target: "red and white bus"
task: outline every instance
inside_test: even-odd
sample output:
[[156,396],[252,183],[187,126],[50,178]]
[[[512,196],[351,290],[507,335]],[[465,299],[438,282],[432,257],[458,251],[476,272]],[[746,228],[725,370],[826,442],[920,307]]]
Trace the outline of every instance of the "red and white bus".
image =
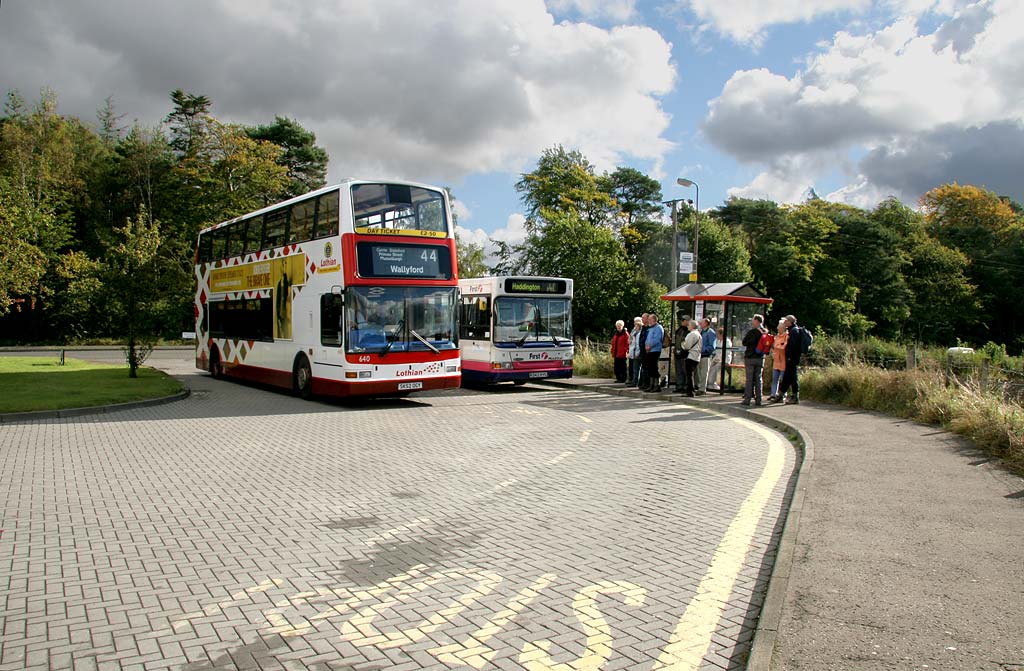
[[574,352],[571,311],[573,280],[553,277],[486,277],[460,280],[461,304],[460,338],[462,349],[463,381],[487,384],[508,381],[521,385],[531,379],[558,378],[572,378]]
[[457,326],[457,278],[454,227],[445,190],[417,183],[350,180],[211,226],[199,234],[195,268],[196,365],[215,376],[241,378],[291,389],[302,396],[399,395],[422,390],[457,387],[461,381]]

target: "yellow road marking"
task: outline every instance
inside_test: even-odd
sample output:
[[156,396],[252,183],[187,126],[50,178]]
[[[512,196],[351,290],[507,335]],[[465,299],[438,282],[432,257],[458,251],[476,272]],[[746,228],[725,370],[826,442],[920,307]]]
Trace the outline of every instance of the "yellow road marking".
[[728,416],[729,421],[737,422],[761,435],[768,443],[768,453],[765,466],[759,479],[744,501],[717,548],[693,598],[688,605],[654,667],[654,671],[693,671],[699,668],[710,645],[712,637],[726,605],[767,503],[782,474],[785,461],[786,444],[779,434],[748,420]]
[[583,443],[587,442],[589,436],[592,432],[593,431],[589,429],[582,431],[580,438],[579,437],[579,442]]
[[544,463],[547,465],[555,465],[566,459],[574,454],[574,451],[565,451],[556,457]]
[[535,599],[543,589],[556,579],[556,574],[544,574],[509,600],[504,609],[495,613],[485,625],[462,642],[427,651],[435,655],[440,662],[458,666],[467,665],[480,670],[495,656],[496,651],[487,646],[488,641],[495,635],[514,617]]
[[556,663],[550,658],[551,641],[543,640],[526,643],[521,650],[519,661],[527,671],[596,671],[611,658],[612,650],[612,630],[596,605],[597,594],[622,594],[627,605],[637,607],[643,605],[647,592],[641,587],[625,581],[601,581],[577,591],[572,604],[573,610],[582,625],[587,638],[586,651],[579,659],[566,663]]
[[592,420],[582,415],[575,415],[584,422],[587,423],[592,423]]

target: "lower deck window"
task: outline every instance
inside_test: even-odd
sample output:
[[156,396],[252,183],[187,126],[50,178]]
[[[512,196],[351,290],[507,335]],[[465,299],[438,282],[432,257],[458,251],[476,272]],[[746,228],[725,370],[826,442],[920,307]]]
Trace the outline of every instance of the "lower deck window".
[[212,302],[208,304],[210,332],[211,336],[238,339],[268,341],[273,341],[273,302],[271,298],[255,298]]

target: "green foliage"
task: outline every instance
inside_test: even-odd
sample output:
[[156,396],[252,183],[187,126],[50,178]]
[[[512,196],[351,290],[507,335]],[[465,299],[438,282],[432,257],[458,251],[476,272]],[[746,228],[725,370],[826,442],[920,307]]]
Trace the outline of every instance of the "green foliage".
[[3,243],[0,247],[0,316],[10,312],[13,298],[32,294],[46,271],[46,258],[38,246],[31,243],[32,232],[42,225],[38,218],[48,216],[49,212],[26,211],[26,199],[22,190],[14,188],[4,177],[0,176],[0,239]]
[[605,224],[619,211],[616,202],[609,192],[612,186],[608,183],[599,183],[592,166],[578,150],[567,151],[559,145],[543,151],[535,171],[522,175],[515,187],[527,209],[528,220],[534,221],[547,215],[571,214],[582,218],[592,225]]
[[324,186],[326,182],[328,155],[325,149],[316,145],[316,138],[314,133],[305,129],[297,122],[286,117],[276,116],[273,124],[246,128],[245,133],[253,140],[270,142],[282,149],[277,159],[278,164],[286,168],[289,182],[287,187],[279,196],[280,200],[300,195]]
[[159,223],[151,219],[143,206],[135,218],[130,220],[122,227],[114,230],[120,238],[107,249],[104,278],[104,285],[107,295],[106,308],[119,331],[125,334],[125,350],[131,379],[137,377],[137,370],[152,350],[157,326],[156,316],[167,295],[161,289],[162,257],[158,255],[161,244]]
[[488,276],[488,268],[485,261],[485,251],[482,245],[460,241],[458,234],[456,236],[456,241],[458,272],[460,278],[471,278]]

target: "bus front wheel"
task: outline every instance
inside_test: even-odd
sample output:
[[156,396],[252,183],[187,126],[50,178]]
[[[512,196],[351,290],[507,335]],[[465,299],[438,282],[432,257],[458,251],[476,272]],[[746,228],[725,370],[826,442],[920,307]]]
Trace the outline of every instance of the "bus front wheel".
[[300,356],[296,363],[294,371],[294,389],[298,396],[307,400],[312,397],[312,377],[311,368],[308,359],[304,356]]

